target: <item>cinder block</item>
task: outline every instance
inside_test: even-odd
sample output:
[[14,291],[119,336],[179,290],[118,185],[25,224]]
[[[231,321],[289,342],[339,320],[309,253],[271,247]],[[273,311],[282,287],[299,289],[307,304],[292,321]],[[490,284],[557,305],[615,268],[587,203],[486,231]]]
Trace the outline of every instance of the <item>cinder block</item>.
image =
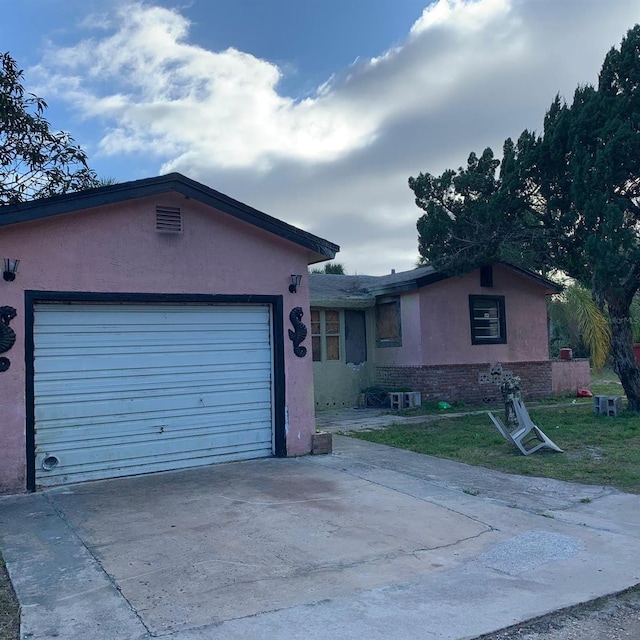
[[332,434],[327,432],[317,432],[312,437],[312,454],[315,455],[329,454],[332,453]]
[[593,399],[593,407],[594,413],[598,415],[607,413],[608,396],[600,395],[596,395]]
[[396,410],[400,410],[404,408],[404,392],[390,392],[389,395],[390,404],[390,408]]
[[403,395],[403,408],[409,408],[421,406],[421,393],[418,391],[414,391],[410,392],[405,392]]
[[622,397],[594,396],[594,414],[603,415],[613,417],[619,416],[622,411]]
[[607,411],[606,415],[612,417],[617,417],[622,411],[622,397],[609,397],[607,405]]

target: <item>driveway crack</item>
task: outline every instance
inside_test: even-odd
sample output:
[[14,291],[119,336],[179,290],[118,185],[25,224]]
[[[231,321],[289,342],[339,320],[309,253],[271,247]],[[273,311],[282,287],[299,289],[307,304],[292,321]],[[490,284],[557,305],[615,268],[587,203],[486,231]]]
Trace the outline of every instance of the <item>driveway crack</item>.
[[68,518],[65,513],[56,503],[48,492],[43,492],[43,496],[52,509],[80,544],[84,548],[106,577],[109,584],[114,588],[130,610],[140,622],[147,634],[153,636],[152,631],[147,625],[134,606],[123,593],[119,584],[105,568],[99,558],[85,542],[79,532]]

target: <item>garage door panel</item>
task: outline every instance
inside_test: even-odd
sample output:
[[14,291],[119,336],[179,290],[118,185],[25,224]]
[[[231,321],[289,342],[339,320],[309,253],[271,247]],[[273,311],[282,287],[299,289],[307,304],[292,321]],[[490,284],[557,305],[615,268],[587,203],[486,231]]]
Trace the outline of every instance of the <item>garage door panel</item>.
[[175,437],[186,437],[203,432],[213,432],[225,430],[231,432],[246,429],[270,427],[270,422],[264,421],[266,403],[245,411],[202,419],[198,416],[189,414],[173,417],[169,421],[160,416],[151,416],[146,420],[129,421],[125,418],[118,422],[110,422],[108,431],[101,420],[80,425],[67,422],[60,422],[41,432],[39,439],[40,445],[49,447],[56,444],[60,444],[68,448],[81,448],[88,445],[95,446],[97,442],[101,446],[108,445],[110,441],[119,442],[128,437],[133,442],[146,438],[154,438],[160,433],[167,433]]
[[[139,460],[129,459],[119,461],[116,466],[114,462],[99,464],[85,464],[73,466],[60,466],[50,472],[38,481],[39,486],[46,487],[69,483],[103,479],[107,477],[118,477],[148,473],[192,468],[198,466],[263,457],[262,447],[251,445],[241,448],[234,446],[217,448],[215,455],[207,451],[190,451],[169,456],[157,455],[148,455],[143,459]],[[35,463],[40,465],[40,456]]]
[[208,330],[194,330],[187,327],[180,327],[175,329],[176,335],[159,332],[150,334],[143,331],[122,333],[108,332],[101,333],[97,332],[82,334],[67,334],[60,332],[44,334],[39,342],[39,348],[43,350],[60,351],[59,346],[60,337],[64,336],[66,346],[73,346],[82,347],[91,352],[102,353],[108,353],[109,347],[129,347],[133,353],[138,352],[142,353],[156,350],[161,353],[167,350],[177,352],[191,346],[208,345],[215,345],[220,349],[230,349],[253,345],[264,349],[264,327],[259,326],[248,329],[242,328],[242,343],[238,344],[238,325],[233,330],[222,331],[212,328]]
[[139,417],[142,419],[151,413],[164,416],[168,419],[173,415],[180,415],[192,410],[194,414],[209,414],[227,409],[232,411],[237,405],[260,403],[268,406],[271,398],[270,388],[262,389],[247,389],[207,395],[161,394],[136,398],[122,398],[96,399],[90,403],[73,401],[42,406],[36,405],[35,415],[37,421],[90,420],[95,417],[109,418],[115,415],[126,415],[131,419]]
[[[104,380],[99,384],[90,379],[85,385],[81,379],[67,384],[63,393],[56,393],[56,383],[53,381],[40,385],[40,395],[36,410],[46,412],[49,406],[74,401],[82,402],[87,393],[91,393],[96,401],[102,400],[109,401],[113,400],[145,398],[152,397],[194,396],[205,399],[213,394],[217,395],[223,393],[238,393],[237,385],[242,384],[244,392],[251,393],[266,389],[270,394],[270,387],[260,377],[247,375],[244,380],[239,374],[235,379],[231,378],[217,384],[195,384],[181,383],[169,387],[149,381],[139,380],[127,386],[123,385],[119,380]],[[46,413],[40,415],[45,418]],[[221,399],[216,398],[216,403]]]
[[[35,355],[42,360],[41,373],[65,373],[109,370],[115,372],[121,369],[132,372],[136,370],[145,371],[151,369],[172,369],[185,368],[191,370],[194,366],[198,367],[198,356],[209,352],[204,350],[208,345],[194,345],[192,349],[187,351],[181,350],[150,353],[135,352],[126,355],[106,352],[101,354],[96,354],[81,348],[77,349],[82,352],[85,359],[80,363],[75,356],[64,355],[60,352],[47,352],[38,348]],[[249,346],[216,351],[216,363],[222,365],[235,364],[239,366],[251,364],[255,362],[267,364],[270,360],[270,351],[255,349]]]
[[[193,305],[177,304],[153,305],[159,312],[149,316],[150,305],[145,303],[135,304],[101,304],[102,309],[111,315],[95,315],[93,311],[97,305],[80,303],[72,304],[56,304],[49,307],[56,306],[56,314],[46,319],[46,328],[78,326],[84,327],[92,326],[116,329],[132,324],[136,329],[141,326],[140,316],[144,316],[144,321],[147,326],[164,326],[173,327],[187,323],[213,326],[220,325],[254,324],[264,319],[245,314],[247,307],[256,305],[218,305],[215,317],[209,314],[212,305]],[[105,318],[114,318],[117,313],[117,324]]]
[[[59,456],[60,462],[59,468],[67,467],[67,471],[72,468],[84,465],[102,465],[102,468],[108,468],[115,461],[121,464],[133,464],[147,458],[170,460],[172,454],[198,456],[203,452],[209,452],[220,449],[225,451],[233,447],[250,448],[271,440],[269,427],[263,427],[244,429],[233,432],[217,433],[201,433],[190,436],[187,447],[184,437],[173,437],[169,434],[157,434],[151,439],[120,442],[112,440],[107,448],[98,443],[94,446],[86,446],[82,448],[69,448]],[[50,452],[43,450],[42,455]]]
[[[98,477],[109,477],[182,467],[190,458],[195,466],[213,461],[270,455],[272,451],[272,369],[271,325],[269,307],[261,305],[204,305],[181,307],[170,305],[55,305],[36,305],[34,337],[34,397],[36,444],[36,484],[46,486]],[[58,461],[56,468],[42,469],[42,458],[53,455]]]
[[[183,403],[188,403],[186,399],[191,397],[201,407],[205,407],[212,402],[217,405],[224,402],[225,397],[229,403],[251,400],[251,394],[266,390],[270,394],[271,387],[263,379],[247,377],[246,383],[238,375],[237,382],[226,380],[206,385],[178,385],[170,387],[141,381],[139,388],[134,385],[124,388],[120,385],[111,389],[91,381],[83,386],[81,380],[66,386],[63,393],[56,393],[55,383],[51,382],[40,389],[40,396],[36,404],[36,411],[42,411],[41,417],[46,417],[49,409],[73,400],[78,401],[81,410],[87,395],[91,394],[92,402],[125,402],[153,397],[171,399],[179,397]],[[69,406],[68,411],[74,411],[79,409]]]
[[[59,389],[63,394],[67,385],[71,387],[82,385],[83,390],[88,385],[98,387],[113,385],[126,389],[131,385],[142,388],[146,385],[150,385],[155,388],[169,388],[175,385],[193,386],[204,382],[211,383],[220,377],[236,380],[245,374],[255,379],[262,379],[271,372],[271,362],[249,364],[239,367],[234,364],[216,364],[200,365],[196,368],[181,370],[178,377],[175,370],[171,369],[161,373],[150,374],[146,369],[128,369],[125,381],[120,371],[100,370],[89,372],[79,370],[69,371],[64,371],[66,383],[65,389]],[[60,372],[52,371],[39,373],[39,384],[44,390],[49,385],[59,385]]]

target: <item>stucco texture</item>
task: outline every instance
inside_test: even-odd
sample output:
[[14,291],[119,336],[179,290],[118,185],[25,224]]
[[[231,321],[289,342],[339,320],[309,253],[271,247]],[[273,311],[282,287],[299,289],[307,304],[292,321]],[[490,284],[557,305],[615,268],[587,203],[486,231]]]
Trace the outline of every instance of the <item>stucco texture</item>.
[[[300,358],[294,356],[288,334],[290,309],[300,305],[308,319],[309,300],[308,279],[304,277],[297,294],[288,293],[289,278],[292,273],[307,274],[307,251],[300,246],[176,193],[165,193],[160,195],[0,228],[0,257],[20,258],[19,274],[13,283],[0,282],[0,304],[16,307],[18,315],[12,324],[17,336],[16,345],[5,355],[11,359],[11,368],[2,375],[3,413],[0,428],[0,492],[24,491],[26,463],[25,438],[25,326],[24,291],[98,292],[176,294],[282,295],[284,303],[285,401],[288,416],[287,451],[290,456],[310,452],[314,413],[311,356]],[[180,234],[159,234],[155,228],[155,209],[156,205],[181,208],[184,231]]]
[[341,341],[340,350],[341,358],[337,361],[313,362],[315,395],[315,406],[317,410],[326,410],[357,406],[360,393],[365,389],[373,385],[375,377],[375,363],[373,359],[375,346],[375,321],[373,309],[367,309],[365,317],[366,327],[366,339],[367,361],[355,364],[346,361],[344,310],[341,310]]
[[[401,296],[402,347],[376,348],[376,364],[380,366],[406,366],[538,361],[548,360],[548,346],[547,317],[544,286],[499,266],[493,268],[493,287],[481,287],[479,270],[459,277],[452,277]],[[506,344],[472,344],[469,308],[469,295],[505,296]]]

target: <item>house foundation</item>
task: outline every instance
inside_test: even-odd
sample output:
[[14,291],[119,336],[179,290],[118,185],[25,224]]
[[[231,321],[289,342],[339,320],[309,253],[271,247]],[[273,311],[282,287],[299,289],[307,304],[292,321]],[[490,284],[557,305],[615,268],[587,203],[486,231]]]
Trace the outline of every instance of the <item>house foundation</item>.
[[[486,383],[487,374],[491,367],[490,363],[441,365],[431,366],[396,366],[376,367],[376,385],[388,388],[409,388],[421,393],[423,401],[460,401],[472,404],[491,404],[502,401],[499,384]],[[553,394],[552,361],[541,361],[504,363],[504,369],[521,378],[524,399],[537,399],[549,396]]]

